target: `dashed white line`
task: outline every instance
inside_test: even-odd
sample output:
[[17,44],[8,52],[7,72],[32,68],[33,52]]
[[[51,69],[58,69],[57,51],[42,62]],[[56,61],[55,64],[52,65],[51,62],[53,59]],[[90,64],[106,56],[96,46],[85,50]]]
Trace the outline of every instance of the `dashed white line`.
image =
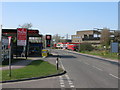
[[61,87],[65,87],[65,85],[60,85]]
[[112,74],[108,74],[115,78],[120,79],[120,78]]
[[86,62],[84,62],[85,64],[89,65],[91,65]]
[[75,86],[74,86],[72,81],[70,79],[68,75],[65,75],[65,77],[66,77],[71,88],[75,88]]
[[95,68],[101,71],[103,71],[103,70],[95,66],[92,66]]
[[70,85],[71,88],[74,88],[74,85]]
[[73,83],[71,82],[68,83],[71,85],[73,85]]
[[[73,84],[73,83],[70,79],[68,75],[65,75],[65,77],[66,77],[71,88],[74,88],[72,89],[76,90],[74,85]],[[60,84],[61,88],[64,88],[65,86],[64,81],[62,77],[63,76],[58,77],[60,78]],[[63,65],[61,60],[60,59],[61,66],[63,69],[64,71],[65,69]]]
[[61,77],[63,76],[59,76],[60,82],[61,89],[62,88],[64,88],[65,87],[63,78]]

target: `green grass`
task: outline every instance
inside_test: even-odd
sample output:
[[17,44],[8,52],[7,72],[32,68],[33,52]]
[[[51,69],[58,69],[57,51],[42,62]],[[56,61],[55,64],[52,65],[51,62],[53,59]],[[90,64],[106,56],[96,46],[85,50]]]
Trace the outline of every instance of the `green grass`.
[[2,73],[2,81],[9,80],[13,80],[26,78],[37,77],[49,75],[58,73],[62,71],[62,70],[61,68],[58,72],[56,69],[56,66],[49,63],[49,62],[39,60],[35,60],[37,61],[34,61],[30,64],[27,66],[23,68],[17,69],[12,70],[12,76],[10,77],[8,76],[9,72],[9,70],[3,70]]
[[104,58],[113,59],[118,60],[118,56],[117,53],[112,53],[104,51],[83,51],[79,53],[83,53],[93,55],[100,56]]

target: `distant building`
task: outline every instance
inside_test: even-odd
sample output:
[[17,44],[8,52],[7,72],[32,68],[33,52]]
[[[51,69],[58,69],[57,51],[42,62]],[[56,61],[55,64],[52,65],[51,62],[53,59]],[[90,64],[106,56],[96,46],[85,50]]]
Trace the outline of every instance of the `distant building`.
[[78,31],[77,30],[76,35],[72,35],[71,38],[73,43],[87,43],[96,44],[100,44],[100,35],[101,35],[100,31],[94,30],[88,30],[84,31]]
[[[71,38],[73,43],[90,43],[94,45],[99,45],[100,44],[101,30],[86,30],[82,31],[78,31],[77,30],[76,35],[72,35]],[[114,38],[114,31],[116,30],[110,30],[111,36],[110,36],[113,40]]]

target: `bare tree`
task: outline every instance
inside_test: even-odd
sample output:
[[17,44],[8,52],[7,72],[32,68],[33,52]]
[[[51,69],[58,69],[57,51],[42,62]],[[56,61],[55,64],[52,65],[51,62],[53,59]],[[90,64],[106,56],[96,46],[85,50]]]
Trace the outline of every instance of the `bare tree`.
[[57,34],[54,34],[56,35],[52,35],[54,36],[52,37],[54,41],[54,42],[58,43],[59,42],[65,42],[65,41],[64,37],[61,36]]
[[32,27],[32,23],[26,23],[22,25],[19,25],[19,27],[24,28],[31,28]]
[[110,45],[110,30],[107,28],[103,28],[103,30],[101,32],[101,37],[100,41],[102,45],[106,46],[106,47]]

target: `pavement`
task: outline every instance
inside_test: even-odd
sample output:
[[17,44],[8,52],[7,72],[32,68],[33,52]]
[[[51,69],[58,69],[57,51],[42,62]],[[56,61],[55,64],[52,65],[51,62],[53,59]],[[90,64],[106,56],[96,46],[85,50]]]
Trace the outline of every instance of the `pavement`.
[[[37,57],[36,59],[35,57],[27,60],[21,60],[12,64],[11,67],[11,69],[15,69],[22,68],[26,66],[32,62],[32,61],[40,59],[42,59]],[[8,70],[9,68],[9,66],[2,66],[4,67],[0,67],[0,70]]]

